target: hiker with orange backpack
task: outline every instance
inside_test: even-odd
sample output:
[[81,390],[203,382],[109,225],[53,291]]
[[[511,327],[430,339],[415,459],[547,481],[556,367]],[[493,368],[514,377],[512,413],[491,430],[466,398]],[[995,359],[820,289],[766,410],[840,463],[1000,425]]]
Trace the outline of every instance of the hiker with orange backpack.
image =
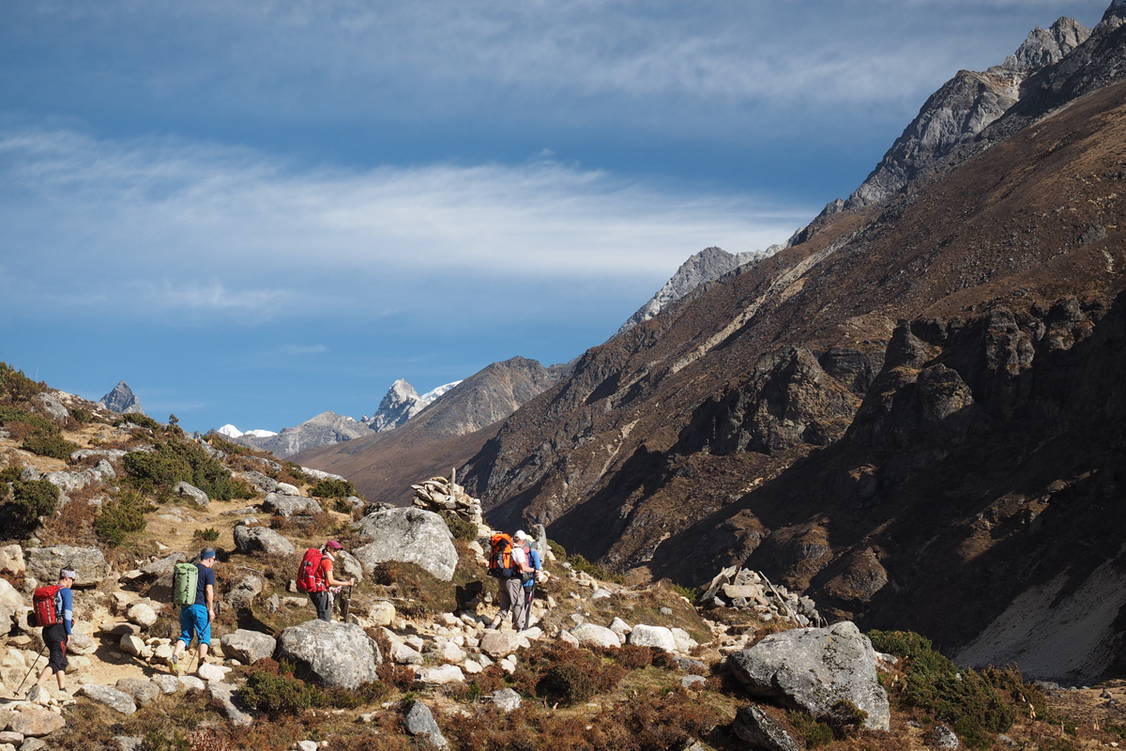
[[57,584],[37,588],[33,594],[33,607],[36,624],[42,627],[42,637],[49,653],[48,664],[43,668],[29,692],[28,699],[32,701],[32,696],[39,693],[42,681],[50,672],[54,672],[59,691],[65,692],[65,674],[68,664],[66,653],[68,640],[73,628],[73,600],[71,588],[77,578],[77,573],[73,570],[64,568],[60,571]]
[[496,532],[490,538],[490,555],[488,561],[488,574],[498,579],[498,604],[501,610],[488,628],[497,629],[504,623],[506,613],[511,614],[511,622],[514,629],[519,629],[524,605],[524,595],[521,575],[535,571],[528,566],[527,558],[522,549],[514,547],[512,536],[502,532]]
[[333,575],[334,551],[340,551],[344,547],[336,540],[329,540],[320,549],[311,548],[306,551],[299,568],[297,580],[298,590],[308,593],[319,620],[332,622],[332,592],[329,588],[355,585],[355,578],[345,581],[336,580]]

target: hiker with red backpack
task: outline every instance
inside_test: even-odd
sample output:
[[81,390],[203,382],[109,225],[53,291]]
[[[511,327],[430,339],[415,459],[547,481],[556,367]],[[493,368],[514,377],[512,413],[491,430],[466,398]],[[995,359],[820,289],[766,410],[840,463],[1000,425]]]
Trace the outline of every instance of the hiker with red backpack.
[[501,610],[488,628],[497,629],[504,623],[506,613],[510,614],[513,628],[519,630],[524,606],[524,593],[522,583],[522,576],[535,571],[528,566],[527,557],[522,549],[515,546],[512,536],[502,532],[496,532],[490,538],[490,555],[488,561],[488,574],[498,579],[498,604]]
[[68,664],[66,653],[68,640],[73,630],[73,600],[71,588],[77,578],[77,573],[73,570],[64,568],[60,571],[57,584],[37,588],[33,593],[33,608],[36,624],[42,627],[42,638],[49,652],[49,659],[37,678],[36,683],[29,691],[29,700],[39,692],[42,681],[50,672],[54,672],[59,691],[65,692],[65,674]]
[[336,580],[333,575],[334,551],[340,551],[344,547],[336,540],[329,540],[320,548],[309,548],[305,553],[298,571],[297,584],[298,590],[308,593],[320,621],[332,622],[332,587],[355,586],[355,578],[345,581]]
[[211,641],[211,624],[216,615],[215,606],[216,575],[213,569],[216,558],[216,551],[210,547],[202,550],[197,561],[177,563],[173,570],[173,602],[181,607],[180,616],[181,633],[175,645],[169,665],[175,673],[180,673],[180,659],[194,637],[197,641],[197,666],[203,666]]

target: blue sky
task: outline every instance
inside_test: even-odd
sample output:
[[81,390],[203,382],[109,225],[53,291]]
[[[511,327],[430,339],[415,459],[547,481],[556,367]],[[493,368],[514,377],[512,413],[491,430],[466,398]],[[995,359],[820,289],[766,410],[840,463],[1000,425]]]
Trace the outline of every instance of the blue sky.
[[221,426],[280,429],[326,409],[356,416],[371,412],[392,380],[404,376],[422,391],[515,355],[562,362],[603,341],[692,253],[710,244],[745,252],[782,240],[833,198],[853,190],[929,94],[959,68],[983,69],[1004,59],[1032,28],[1068,14],[1091,26],[1107,0],[931,0],[678,2],[438,0],[422,4],[339,0],[146,1],[6,0],[0,15],[0,357],[59,388],[95,398],[125,378],[155,418],[175,412],[190,430]]

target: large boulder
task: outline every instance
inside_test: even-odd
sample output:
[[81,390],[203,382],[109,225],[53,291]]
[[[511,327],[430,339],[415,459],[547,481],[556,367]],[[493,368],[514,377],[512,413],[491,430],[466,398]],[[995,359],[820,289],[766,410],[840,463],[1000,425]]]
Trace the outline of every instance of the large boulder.
[[13,618],[27,607],[22,596],[6,579],[0,578],[0,633],[7,634],[11,627]]
[[515,652],[520,646],[519,639],[516,632],[495,630],[486,632],[480,640],[480,651],[493,658],[499,659]]
[[233,536],[236,547],[240,552],[247,553],[261,552],[273,555],[294,555],[297,551],[296,547],[287,539],[279,533],[267,527],[238,525],[233,529]]
[[174,552],[164,557],[154,560],[143,566],[140,569],[143,574],[154,579],[161,579],[165,577],[171,577],[175,564],[186,560],[185,554],[181,552]]
[[64,493],[72,493],[94,484],[100,484],[116,478],[116,472],[108,461],[102,459],[93,467],[78,471],[67,471],[63,470],[50,472],[43,475],[43,479],[51,483]]
[[28,737],[39,737],[48,735],[61,729],[65,726],[65,721],[61,714],[55,713],[44,707],[28,704],[15,706],[8,717],[8,729]]
[[173,493],[189,500],[199,507],[207,507],[210,500],[206,492],[186,482],[182,481],[177,483],[173,487]]
[[754,645],[730,656],[728,660],[733,672],[754,696],[776,700],[804,710],[817,717],[827,717],[838,701],[850,702],[867,714],[864,726],[869,729],[888,730],[890,715],[887,694],[878,681],[876,671],[876,654],[869,639],[851,622],[845,621],[828,628],[795,629],[770,635]]
[[162,691],[158,685],[147,679],[134,677],[123,677],[116,682],[115,688],[130,696],[138,706],[143,706],[155,700],[161,695]]
[[621,642],[617,634],[608,628],[590,623],[584,623],[570,630],[570,634],[577,640],[579,644],[600,647],[621,647]]
[[362,684],[377,681],[376,667],[383,661],[378,647],[359,625],[311,620],[284,630],[278,639],[277,652],[279,659],[288,659],[307,677],[328,686],[337,686],[353,689]]
[[652,626],[639,624],[634,626],[629,635],[629,643],[633,645],[659,648],[667,652],[677,652],[677,642],[672,632],[668,627]]
[[260,492],[265,493],[270,493],[277,490],[278,482],[263,473],[256,470],[248,470],[240,473],[235,473],[235,477],[245,481]]
[[24,574],[26,567],[23,551],[20,545],[16,543],[13,543],[8,545],[0,547],[0,574],[10,574],[18,576]]
[[452,537],[444,520],[436,513],[412,507],[376,511],[362,518],[355,526],[361,537],[371,541],[353,552],[367,572],[373,570],[377,564],[388,561],[414,563],[441,581],[451,581],[458,559]]
[[761,708],[753,705],[739,707],[733,728],[734,734],[749,744],[751,748],[767,751],[801,751],[801,746],[783,725]]
[[31,400],[34,404],[56,421],[61,421],[65,420],[70,416],[69,412],[59,399],[55,395],[48,392],[42,392],[33,396]]
[[236,659],[245,664],[249,665],[260,659],[272,656],[278,643],[275,638],[265,633],[244,629],[239,629],[223,635],[220,641],[223,652],[227,657]]
[[323,509],[315,499],[306,497],[286,495],[276,492],[272,492],[267,494],[262,503],[264,508],[280,516],[287,517],[298,515],[309,515],[322,513]]
[[406,711],[405,723],[407,732],[412,736],[419,737],[432,746],[442,749],[448,748],[449,744],[433,717],[432,713],[427,705],[416,699],[411,702]]
[[24,553],[27,566],[27,575],[43,583],[56,581],[61,568],[74,569],[78,575],[75,587],[93,586],[101,582],[109,575],[109,566],[101,550],[96,547],[80,547],[60,545],[25,549]]

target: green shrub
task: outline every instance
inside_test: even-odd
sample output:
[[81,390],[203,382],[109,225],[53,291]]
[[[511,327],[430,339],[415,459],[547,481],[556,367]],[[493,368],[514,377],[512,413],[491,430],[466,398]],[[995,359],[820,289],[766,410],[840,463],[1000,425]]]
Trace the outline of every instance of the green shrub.
[[35,431],[26,436],[20,448],[42,456],[65,460],[69,457],[71,453],[78,449],[77,445],[64,439],[57,433],[52,433],[41,431]]
[[828,724],[818,721],[807,712],[798,710],[792,710],[787,713],[787,717],[797,733],[801,737],[805,748],[815,748],[829,744],[835,739],[832,729]]
[[253,493],[247,484],[234,479],[227,468],[192,440],[174,439],[154,445],[153,452],[131,452],[124,457],[123,464],[126,471],[140,488],[153,492],[162,486],[167,487],[181,481],[187,482],[202,490],[215,500],[226,500],[251,497]]
[[163,426],[158,421],[142,413],[132,413],[130,414],[122,415],[113,421],[113,426],[120,427],[130,424],[156,431],[162,430]]
[[442,516],[450,532],[454,538],[467,541],[471,541],[476,539],[478,535],[478,530],[476,525],[464,520],[455,513],[448,511],[443,511],[440,515]]
[[283,466],[285,470],[293,479],[299,483],[307,482],[309,478],[301,467],[301,466],[293,462],[283,462]]
[[356,495],[356,491],[352,483],[346,480],[328,479],[320,479],[310,491],[310,495],[320,498],[347,498],[345,497]]
[[[12,483],[19,479],[22,472],[22,467],[13,465],[0,470],[0,483]],[[0,487],[0,497],[4,497],[6,494],[6,490]]]
[[581,555],[576,554],[569,557],[568,561],[574,570],[579,572],[583,572],[597,579],[619,583],[624,581],[623,577],[619,574],[615,574],[589,561]]
[[47,390],[46,384],[34,381],[26,376],[23,372],[10,366],[6,363],[0,361],[0,395],[12,401],[21,401],[26,400],[37,394]]
[[548,539],[548,546],[551,551],[560,562],[568,559],[568,555],[564,546],[554,540]]
[[211,542],[217,540],[219,536],[219,531],[214,528],[209,527],[204,529],[197,529],[194,533],[194,537],[206,542]]
[[56,435],[59,431],[59,427],[43,416],[10,406],[0,406],[0,425],[7,427],[22,425],[26,427],[26,432],[42,432]]
[[125,490],[115,499],[103,504],[93,524],[95,533],[101,541],[114,546],[121,545],[130,534],[144,530],[146,523],[144,514],[154,509],[141,494],[132,490]]
[[984,748],[990,745],[993,734],[1006,731],[1013,723],[1015,714],[1011,705],[982,674],[970,669],[961,669],[935,649],[929,640],[913,632],[892,632],[872,631],[869,635],[876,650],[903,656],[906,681],[899,693],[900,700],[906,704],[919,707],[937,719],[949,722],[966,745],[972,748]]
[[318,702],[317,688],[291,675],[277,674],[263,670],[253,670],[247,673],[245,686],[238,692],[238,699],[246,707],[252,710],[273,715],[294,714],[315,706]]
[[862,727],[868,716],[866,712],[847,700],[838,700],[830,709],[828,714],[824,719],[831,729],[835,738],[841,739],[851,737]]
[[17,479],[11,483],[11,497],[0,505],[0,529],[4,530],[3,535],[15,538],[27,537],[37,526],[39,517],[54,513],[60,492],[56,486],[45,480],[23,481]]
[[589,650],[572,648],[566,645],[553,645],[525,653],[525,658],[513,676],[517,689],[540,696],[551,702],[569,705],[585,701],[594,695],[612,690],[626,674],[626,669],[617,663],[605,661]]

